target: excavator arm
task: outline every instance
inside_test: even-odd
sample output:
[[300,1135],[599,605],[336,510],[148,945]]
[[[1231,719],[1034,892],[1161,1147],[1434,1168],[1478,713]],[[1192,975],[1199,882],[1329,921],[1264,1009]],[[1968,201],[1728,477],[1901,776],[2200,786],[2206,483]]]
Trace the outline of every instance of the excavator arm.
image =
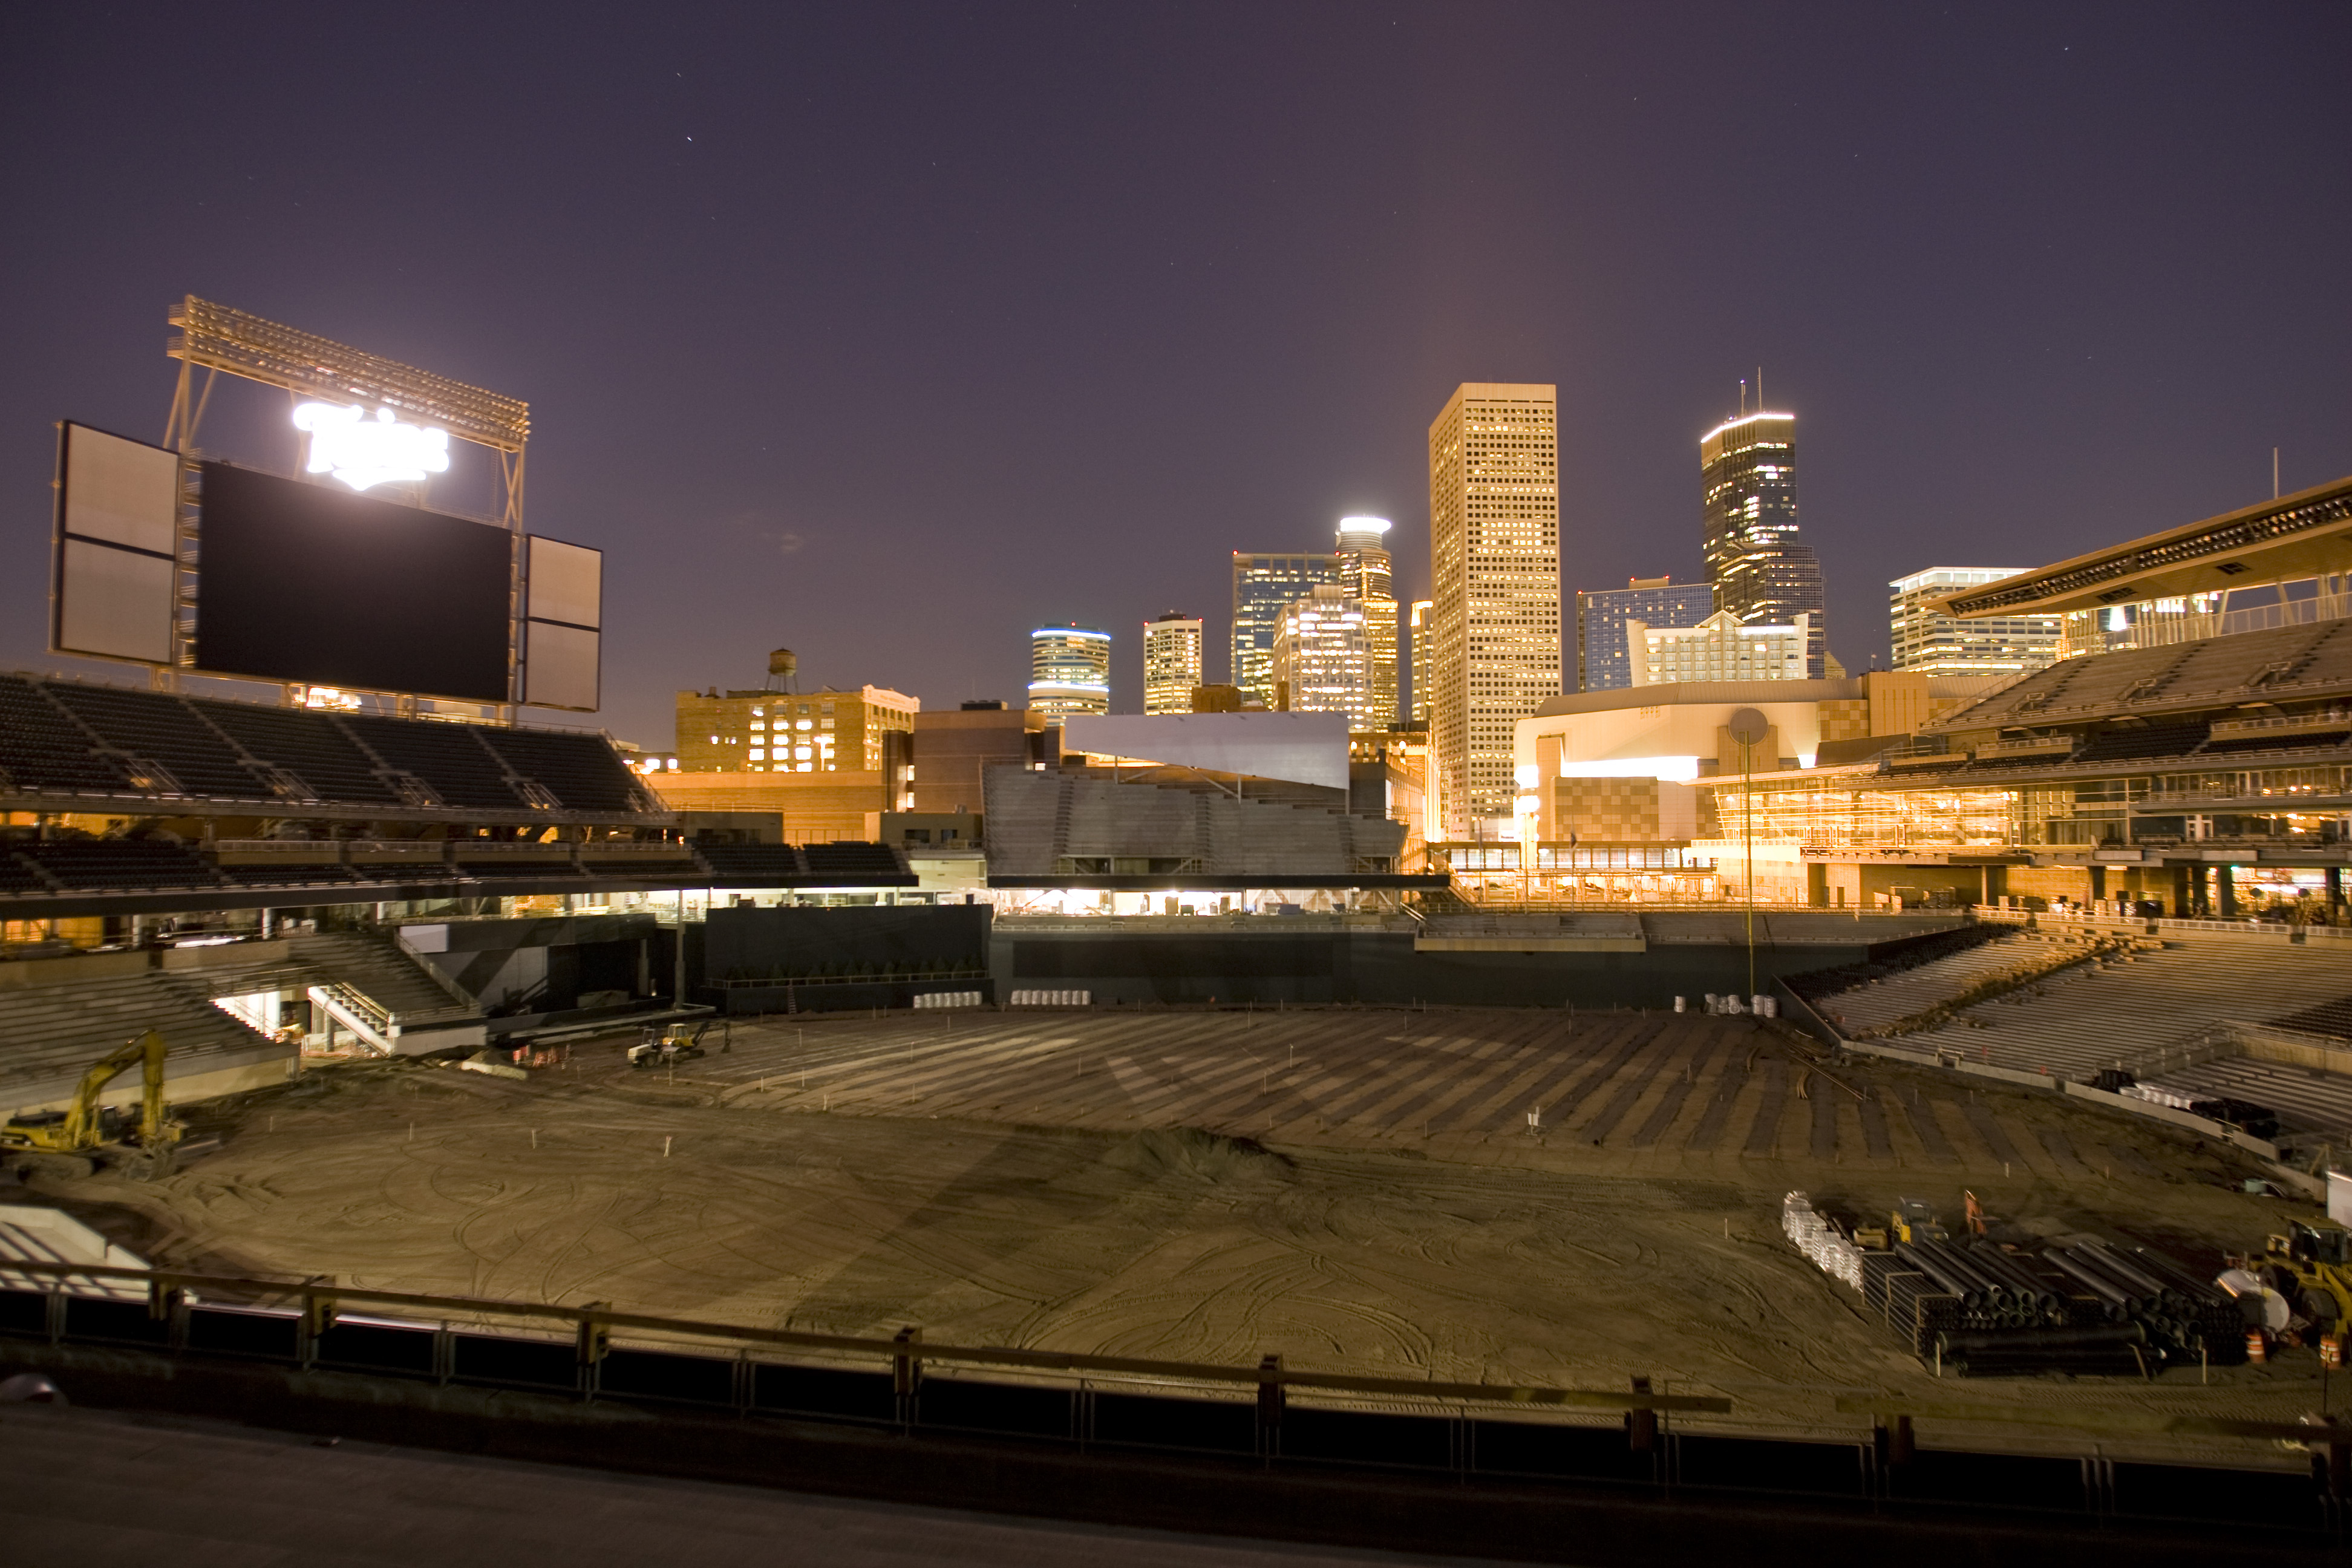
[[151,1029],[90,1065],[78,1083],[62,1131],[61,1147],[76,1151],[95,1147],[100,1142],[100,1098],[108,1085],[135,1062],[142,1066],[142,1142],[151,1143],[164,1137],[163,1064],[166,1047],[160,1032]]

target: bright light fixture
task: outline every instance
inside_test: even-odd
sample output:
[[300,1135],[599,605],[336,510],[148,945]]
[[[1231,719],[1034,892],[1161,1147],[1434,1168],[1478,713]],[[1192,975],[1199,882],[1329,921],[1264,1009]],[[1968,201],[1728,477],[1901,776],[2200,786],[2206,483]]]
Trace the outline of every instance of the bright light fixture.
[[448,432],[437,427],[425,427],[397,421],[389,407],[379,407],[372,422],[362,406],[312,402],[298,405],[292,413],[294,426],[310,435],[308,473],[329,473],[359,492],[382,483],[423,481],[430,473],[446,472],[449,466]]

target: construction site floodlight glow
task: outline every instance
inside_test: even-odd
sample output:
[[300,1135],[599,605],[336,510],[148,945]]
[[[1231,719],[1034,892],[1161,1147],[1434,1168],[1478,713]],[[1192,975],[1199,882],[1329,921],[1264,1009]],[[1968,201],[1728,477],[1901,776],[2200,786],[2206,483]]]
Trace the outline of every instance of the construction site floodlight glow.
[[363,491],[377,484],[420,481],[449,468],[448,431],[398,421],[389,406],[379,406],[372,422],[361,405],[308,402],[294,408],[292,423],[310,437],[307,472],[328,473],[354,490]]

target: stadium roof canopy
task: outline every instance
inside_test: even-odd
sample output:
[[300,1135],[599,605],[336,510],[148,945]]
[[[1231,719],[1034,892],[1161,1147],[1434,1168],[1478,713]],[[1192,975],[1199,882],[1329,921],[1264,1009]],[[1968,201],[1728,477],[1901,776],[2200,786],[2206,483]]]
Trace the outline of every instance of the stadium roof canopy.
[[1964,618],[1997,616],[2051,615],[2352,571],[2352,477],[1947,595],[1939,603],[1948,613]]

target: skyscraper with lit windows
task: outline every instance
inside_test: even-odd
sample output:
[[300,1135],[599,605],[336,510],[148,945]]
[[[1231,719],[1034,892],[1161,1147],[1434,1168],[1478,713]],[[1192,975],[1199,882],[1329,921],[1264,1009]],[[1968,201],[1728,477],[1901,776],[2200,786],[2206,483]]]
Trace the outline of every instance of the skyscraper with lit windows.
[[1338,531],[1338,552],[1342,587],[1360,603],[1365,622],[1369,665],[1370,700],[1356,710],[1367,722],[1357,725],[1361,730],[1387,730],[1398,722],[1399,677],[1398,604],[1394,595],[1391,558],[1384,539],[1391,525],[1387,519],[1356,515],[1341,519]]
[[1274,645],[1285,609],[1319,584],[1342,583],[1341,557],[1335,553],[1233,552],[1232,682],[1246,699],[1270,709],[1276,706],[1272,668]]
[[1794,625],[1799,615],[1808,616],[1807,677],[1822,679],[1827,658],[1823,578],[1815,552],[1799,541],[1793,414],[1760,411],[1727,421],[1702,436],[1703,554],[1718,607],[1744,625]]
[[1028,707],[1053,719],[1108,714],[1110,702],[1109,668],[1111,637],[1108,632],[1072,626],[1036,628],[1031,633],[1033,678],[1028,687]]
[[1202,620],[1172,611],[1144,625],[1144,711],[1148,714],[1178,714],[1191,712],[1193,690],[1203,683],[1203,632]]
[[1351,731],[1386,730],[1393,723],[1393,695],[1386,717],[1381,713],[1374,675],[1375,651],[1365,605],[1341,584],[1321,584],[1286,609],[1276,637],[1273,666],[1275,680],[1289,711],[1346,712]]
[[1559,497],[1556,386],[1549,384],[1462,384],[1428,429],[1433,592],[1429,627],[1431,783],[1440,797],[1436,819],[1450,838],[1468,838],[1514,816],[1514,751],[1515,723],[1561,689]]

